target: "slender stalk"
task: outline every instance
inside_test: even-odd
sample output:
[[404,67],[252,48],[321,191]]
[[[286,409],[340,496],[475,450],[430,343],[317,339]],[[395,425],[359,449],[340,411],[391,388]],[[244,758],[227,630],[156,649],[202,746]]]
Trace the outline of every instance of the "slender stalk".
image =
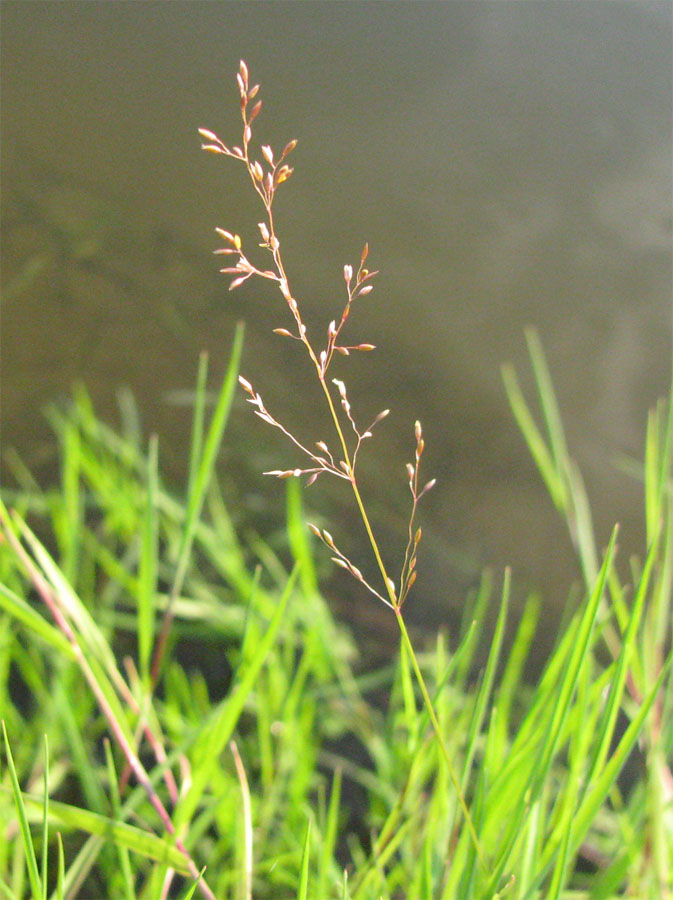
[[[261,108],[261,100],[257,99],[259,84],[250,89],[248,67],[241,61],[237,78],[241,102],[243,129],[242,148],[226,146],[212,131],[200,128],[200,134],[207,142],[203,149],[235,158],[244,163],[254,189],[261,200],[266,213],[266,221],[259,225],[264,247],[271,254],[275,271],[258,269],[244,254],[240,237],[222,229],[216,229],[229,245],[216,252],[238,256],[236,264],[220,270],[235,276],[229,289],[237,287],[254,275],[277,282],[297,328],[296,335],[282,327],[275,332],[303,343],[314,367],[331,416],[343,457],[338,466],[324,441],[316,443],[322,455],[318,455],[303,444],[266,409],[261,397],[246,379],[239,379],[259,417],[283,432],[301,452],[309,456],[312,462],[311,468],[269,472],[279,477],[309,475],[309,484],[323,473],[348,478],[388,599],[369,584],[356,566],[336,546],[331,535],[312,526],[312,530],[335,555],[333,559],[394,611],[403,641],[409,653],[416,678],[443,757],[446,763],[481,866],[485,868],[485,860],[473,822],[445,741],[402,615],[401,607],[415,578],[416,551],[421,535],[420,529],[414,535],[413,526],[418,500],[435,482],[430,482],[418,493],[418,469],[424,445],[420,423],[416,423],[416,464],[407,466],[413,503],[409,524],[409,538],[400,575],[399,592],[388,574],[358,484],[355,471],[356,456],[361,443],[370,433],[370,429],[361,432],[354,421],[343,382],[334,380],[341,396],[341,406],[357,436],[357,444],[351,453],[332,394],[326,380],[326,373],[335,350],[348,356],[351,350],[372,350],[374,345],[362,344],[353,347],[337,345],[336,341],[350,314],[352,302],[372,289],[368,282],[375,274],[364,268],[369,248],[365,245],[353,286],[353,270],[351,266],[344,267],[348,298],[339,323],[332,321],[327,331],[327,346],[320,352],[316,352],[308,337],[299,306],[291,291],[276,231],[272,207],[277,188],[292,175],[292,170],[284,161],[297,143],[291,140],[277,161],[271,146],[262,146],[265,165],[250,156],[252,125]],[[387,415],[385,410],[374,422]]]
[[424,703],[430,717],[438,742],[452,781],[474,845],[481,865],[486,872],[486,863],[471,815],[467,806],[455,768],[450,758],[435,710],[429,694],[400,609],[396,607],[395,611],[398,624],[403,639],[411,660],[413,669],[423,697]]

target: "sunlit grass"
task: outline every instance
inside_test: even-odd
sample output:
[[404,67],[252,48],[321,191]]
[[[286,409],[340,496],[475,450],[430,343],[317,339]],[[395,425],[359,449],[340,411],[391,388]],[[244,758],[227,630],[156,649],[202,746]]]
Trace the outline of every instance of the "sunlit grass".
[[[212,411],[207,407],[208,365],[204,355],[197,375],[186,488],[182,494],[163,483],[158,439],[119,434],[98,418],[84,389],[68,407],[49,411],[60,450],[60,480],[43,490],[17,458],[0,513],[0,713],[6,732],[0,782],[0,897],[101,897],[134,900],[200,895],[210,898],[422,898],[446,900],[611,897],[667,898],[673,888],[673,807],[671,691],[671,464],[673,421],[670,402],[662,401],[649,416],[641,468],[647,545],[629,567],[619,557],[616,526],[606,547],[597,546],[582,477],[570,454],[540,341],[533,331],[526,335],[542,413],[540,426],[509,365],[503,371],[509,402],[581,563],[583,597],[535,683],[524,684],[522,672],[544,610],[530,597],[509,646],[505,640],[510,608],[510,574],[484,579],[460,634],[439,633],[420,647],[411,643],[401,610],[414,582],[421,533],[416,523],[423,438],[420,424],[414,428],[414,462],[407,466],[412,506],[397,583],[387,573],[355,474],[358,451],[381,452],[356,421],[344,381],[329,385],[325,374],[334,353],[372,349],[370,344],[343,345],[341,333],[353,303],[372,285],[363,252],[357,271],[345,266],[346,310],[328,329],[324,351],[314,349],[285,271],[271,208],[274,191],[292,175],[283,155],[263,147],[266,168],[251,156],[251,102],[258,102],[243,64],[238,75],[245,133],[238,154],[208,131],[203,137],[244,163],[269,217],[259,231],[275,270],[260,270],[245,257],[236,234],[220,230],[236,262],[235,280],[260,275],[276,282],[297,330],[279,332],[304,344],[331,413],[337,450],[329,451],[327,436],[307,449],[270,413],[249,381],[241,382],[261,420],[283,431],[307,460],[299,469],[272,472],[287,479],[287,541],[283,559],[262,541],[247,542],[238,534],[215,472],[237,383],[243,333],[238,329]],[[320,591],[316,557],[326,545],[335,561],[352,575],[359,602],[384,602],[399,626],[399,643],[390,647],[390,666],[369,672],[346,628],[335,621]],[[304,520],[300,476],[312,482],[323,476],[340,478],[360,512],[380,581],[374,584],[338,548],[334,528],[309,530]],[[495,621],[484,666],[476,663],[482,625]],[[622,778],[628,758],[637,757],[636,774]]]

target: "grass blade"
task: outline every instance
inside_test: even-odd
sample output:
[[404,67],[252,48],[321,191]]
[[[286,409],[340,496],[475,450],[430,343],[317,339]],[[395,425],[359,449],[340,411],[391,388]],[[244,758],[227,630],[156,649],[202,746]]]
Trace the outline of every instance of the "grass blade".
[[149,686],[150,662],[154,640],[155,620],[155,612],[158,566],[158,525],[157,506],[158,484],[158,439],[154,436],[150,439],[147,468],[147,493],[138,577],[137,611],[138,658],[141,678],[145,687]]
[[192,784],[188,792],[180,801],[176,809],[174,820],[177,830],[192,818],[200,801],[220,753],[230,738],[241,714],[244,706],[276,637],[281,624],[298,575],[298,566],[295,566],[288,580],[273,617],[252,658],[246,666],[244,671],[238,675],[230,696],[222,702],[202,732],[194,748],[194,768]]
[[[80,830],[106,839],[118,846],[124,847],[147,858],[170,866],[183,874],[189,874],[185,856],[174,846],[166,840],[142,829],[78,807],[52,800],[49,805],[49,819],[54,825]],[[24,812],[27,827],[29,818],[38,821],[43,808],[43,799],[24,792],[19,795]],[[10,790],[0,785],[0,795],[6,795]],[[39,882],[39,876],[35,863],[35,873]],[[34,895],[41,898],[41,890]]]
[[6,757],[11,780],[15,806],[23,841],[24,855],[28,872],[31,889],[34,900],[41,900],[43,895],[42,886],[37,864],[24,798],[19,783],[10,747],[5,724],[3,719],[2,727]]
[[307,823],[303,847],[300,872],[300,878],[299,887],[297,895],[297,900],[308,900],[309,865],[310,863],[310,843],[311,823],[310,818]]
[[[208,430],[202,452],[196,466],[196,458],[190,459],[190,488],[187,500],[187,509],[182,540],[179,552],[171,594],[175,595],[179,594],[187,567],[194,534],[208,484],[211,477],[231,408],[236,387],[243,344],[244,326],[240,322],[236,328],[229,361]],[[191,452],[195,454],[200,447],[201,441],[197,433],[194,439]],[[197,405],[197,414],[200,405],[201,399]],[[201,427],[197,420],[196,428]]]
[[48,817],[49,795],[49,762],[48,741],[46,733],[44,736],[44,768],[43,791],[42,841],[41,877],[42,881],[42,900],[47,900],[48,891],[47,886],[48,864]]

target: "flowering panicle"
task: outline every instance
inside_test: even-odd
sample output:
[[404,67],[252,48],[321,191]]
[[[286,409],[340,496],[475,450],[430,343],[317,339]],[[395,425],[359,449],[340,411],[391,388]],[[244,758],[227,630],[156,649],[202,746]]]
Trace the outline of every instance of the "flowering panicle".
[[233,290],[255,276],[275,282],[294,320],[294,328],[277,327],[272,330],[278,335],[302,343],[313,365],[331,415],[341,450],[335,455],[324,440],[317,441],[313,449],[300,442],[266,407],[261,396],[244,377],[238,378],[257,416],[283,433],[308,461],[306,465],[284,470],[271,470],[265,473],[279,478],[306,477],[308,486],[325,473],[350,482],[385,588],[383,592],[377,591],[365,578],[362,573],[336,546],[330,534],[311,525],[312,532],[332,551],[335,564],[346,570],[387,606],[399,610],[416,578],[417,549],[421,538],[421,528],[413,530],[418,502],[434,484],[434,479],[418,490],[419,465],[424,446],[420,423],[416,423],[416,462],[407,466],[412,503],[409,525],[409,535],[399,581],[399,591],[387,573],[369,522],[356,479],[356,464],[362,443],[371,437],[373,429],[390,411],[383,409],[364,430],[356,424],[344,380],[334,378],[328,383],[327,373],[335,354],[348,357],[354,351],[372,351],[376,347],[370,343],[346,343],[342,336],[355,301],[371,293],[376,272],[366,267],[370,247],[365,243],[356,271],[349,263],[343,269],[346,299],[341,315],[328,323],[325,346],[317,351],[309,339],[298,302],[291,290],[284,265],[274,219],[273,205],[277,189],[290,178],[294,169],[285,161],[297,145],[297,140],[290,140],[278,156],[269,144],[262,144],[257,158],[252,149],[253,125],[262,108],[258,85],[250,86],[248,66],[241,60],[237,75],[243,131],[241,145],[227,145],[209,129],[199,129],[203,150],[228,156],[243,163],[265,210],[265,220],[258,223],[261,239],[260,248],[270,254],[270,268],[259,268],[243,250],[241,236],[219,227],[216,232],[226,245],[214,253],[234,257],[234,262],[219,271],[233,276],[228,289]]

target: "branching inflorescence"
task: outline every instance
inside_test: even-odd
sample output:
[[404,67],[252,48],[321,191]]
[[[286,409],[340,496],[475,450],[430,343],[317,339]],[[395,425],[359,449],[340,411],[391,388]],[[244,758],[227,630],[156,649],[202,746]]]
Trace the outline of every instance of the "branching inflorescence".
[[[232,157],[245,165],[254,188],[264,207],[266,219],[258,224],[261,237],[261,247],[271,255],[272,268],[260,269],[244,253],[240,236],[221,228],[215,230],[227,245],[215,253],[236,257],[235,263],[220,270],[234,276],[229,290],[239,287],[254,275],[277,283],[294,321],[294,330],[282,327],[273,329],[276,334],[303,344],[313,365],[333,421],[340,447],[339,452],[332,452],[324,440],[316,441],[314,450],[300,442],[293,433],[272,415],[251,383],[243,377],[238,378],[257,416],[283,433],[308,461],[302,466],[286,470],[272,470],[263,474],[284,478],[307,476],[309,486],[325,473],[350,482],[385,588],[380,592],[366,580],[361,572],[336,545],[330,533],[313,525],[308,526],[331,552],[334,563],[345,569],[382,602],[399,612],[416,578],[417,552],[422,532],[414,526],[418,503],[422,497],[435,483],[434,478],[419,489],[419,468],[424,446],[420,421],[415,424],[415,461],[407,464],[408,482],[413,499],[408,528],[408,539],[398,585],[387,573],[362,500],[356,476],[358,453],[363,442],[372,436],[373,428],[390,413],[383,409],[364,430],[356,424],[344,381],[334,378],[328,384],[327,373],[335,354],[347,356],[356,351],[370,351],[376,348],[370,343],[346,344],[341,337],[355,301],[371,292],[376,271],[367,270],[368,244],[364,245],[357,270],[345,264],[343,273],[346,290],[346,301],[339,320],[329,322],[324,349],[316,350],[308,335],[299,304],[290,287],[274,222],[273,205],[277,189],[292,175],[293,170],[286,161],[298,142],[290,141],[277,159],[270,145],[261,145],[262,161],[251,156],[252,126],[261,109],[262,101],[258,99],[259,85],[250,86],[247,65],[241,61],[237,78],[243,127],[242,146],[228,146],[211,131],[200,129],[204,150]],[[351,429],[354,437],[348,441],[346,435]],[[335,387],[338,399],[331,394]]]
[[[294,320],[294,329],[276,328],[274,333],[303,344],[313,365],[335,429],[340,449],[338,453],[331,451],[324,439],[315,443],[315,449],[307,447],[270,413],[259,394],[245,377],[239,380],[258,416],[269,425],[279,429],[308,460],[305,466],[287,470],[275,470],[265,473],[281,478],[307,476],[308,485],[325,473],[349,482],[384,586],[378,591],[335,543],[330,532],[310,524],[311,530],[331,552],[334,563],[347,571],[370,592],[394,611],[402,642],[407,651],[442,755],[444,759],[481,866],[487,866],[455,767],[452,761],[402,614],[402,607],[416,578],[417,551],[423,532],[414,526],[418,504],[425,493],[434,486],[434,479],[419,488],[419,470],[424,444],[420,421],[415,423],[415,461],[407,464],[408,483],[412,496],[407,543],[397,586],[388,574],[363,501],[356,476],[358,453],[363,442],[371,437],[373,428],[389,413],[384,409],[366,429],[360,429],[353,416],[345,383],[338,379],[331,379],[339,398],[334,397],[326,376],[335,353],[346,356],[356,351],[372,351],[375,347],[367,342],[348,346],[341,337],[355,301],[371,292],[376,271],[367,270],[368,244],[364,246],[356,273],[351,265],[344,266],[343,275],[346,288],[346,302],[338,322],[335,318],[329,323],[324,349],[316,351],[303,321],[300,307],[291,290],[274,221],[273,204],[277,190],[292,174],[293,170],[286,161],[298,142],[290,141],[277,159],[270,145],[260,146],[264,162],[251,157],[252,124],[260,112],[259,85],[250,86],[247,65],[241,60],[237,75],[243,130],[242,146],[228,146],[210,130],[200,129],[204,149],[242,162],[264,207],[266,219],[258,225],[262,240],[260,246],[271,255],[272,269],[259,269],[244,252],[240,235],[219,228],[215,229],[227,245],[215,253],[235,257],[235,263],[220,270],[234,276],[229,289],[235,289],[253,276],[276,282]],[[352,430],[354,437],[349,440],[345,437]]]

